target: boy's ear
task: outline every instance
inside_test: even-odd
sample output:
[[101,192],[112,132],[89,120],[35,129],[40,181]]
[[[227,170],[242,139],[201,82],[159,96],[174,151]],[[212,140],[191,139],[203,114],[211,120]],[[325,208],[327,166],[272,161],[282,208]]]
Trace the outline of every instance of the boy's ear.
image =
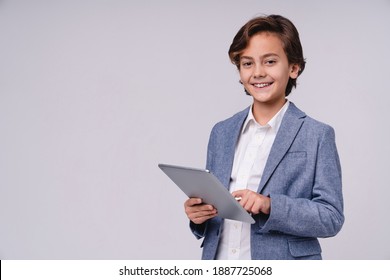
[[295,79],[297,79],[299,72],[300,68],[298,64],[291,64],[290,67],[290,78]]

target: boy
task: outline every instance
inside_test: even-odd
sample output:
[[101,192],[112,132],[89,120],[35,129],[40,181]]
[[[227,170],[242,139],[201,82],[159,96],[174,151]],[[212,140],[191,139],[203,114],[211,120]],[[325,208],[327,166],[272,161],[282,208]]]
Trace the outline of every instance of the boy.
[[229,57],[239,70],[240,82],[244,87],[246,93],[253,97],[252,106],[215,125],[210,136],[207,155],[207,168],[229,189],[233,196],[241,198],[240,203],[257,221],[252,225],[217,217],[217,210],[211,205],[202,204],[201,198],[190,198],[185,203],[185,210],[190,222],[190,227],[197,238],[204,238],[202,259],[321,259],[321,248],[317,238],[333,236],[339,232],[344,222],[340,164],[334,138],[334,130],[329,126],[312,119],[285,98],[296,85],[296,78],[303,72],[305,65],[302,48],[296,28],[288,19],[277,15],[253,18],[241,28],[235,37],[229,49]]

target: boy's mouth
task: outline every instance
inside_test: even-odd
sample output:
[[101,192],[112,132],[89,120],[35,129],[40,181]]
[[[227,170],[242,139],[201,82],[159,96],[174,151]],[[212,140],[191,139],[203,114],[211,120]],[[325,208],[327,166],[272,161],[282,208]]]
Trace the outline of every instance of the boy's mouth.
[[256,83],[252,84],[254,87],[259,88],[265,88],[273,84],[273,82],[270,82],[266,83]]

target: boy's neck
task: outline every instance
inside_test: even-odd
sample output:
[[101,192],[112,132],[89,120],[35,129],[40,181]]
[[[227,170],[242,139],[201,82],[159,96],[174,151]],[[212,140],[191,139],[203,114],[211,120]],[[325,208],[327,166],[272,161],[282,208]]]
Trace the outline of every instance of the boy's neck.
[[254,101],[253,105],[253,109],[252,112],[255,119],[260,125],[265,125],[277,114],[287,101],[287,99],[281,99],[280,101],[273,103],[263,103]]

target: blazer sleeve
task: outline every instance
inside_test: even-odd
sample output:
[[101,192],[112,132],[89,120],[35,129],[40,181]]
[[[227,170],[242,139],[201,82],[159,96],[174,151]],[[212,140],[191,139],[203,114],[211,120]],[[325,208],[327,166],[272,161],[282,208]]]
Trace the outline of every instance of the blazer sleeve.
[[315,163],[314,176],[314,180],[310,181],[303,181],[308,186],[304,186],[311,194],[310,198],[293,197],[282,194],[270,194],[271,200],[271,211],[269,216],[263,225],[259,225],[259,233],[274,232],[279,232],[296,236],[311,237],[328,237],[336,235],[340,230],[344,222],[341,171],[339,158],[336,147],[334,130],[329,126],[323,126],[323,130],[318,145]]

